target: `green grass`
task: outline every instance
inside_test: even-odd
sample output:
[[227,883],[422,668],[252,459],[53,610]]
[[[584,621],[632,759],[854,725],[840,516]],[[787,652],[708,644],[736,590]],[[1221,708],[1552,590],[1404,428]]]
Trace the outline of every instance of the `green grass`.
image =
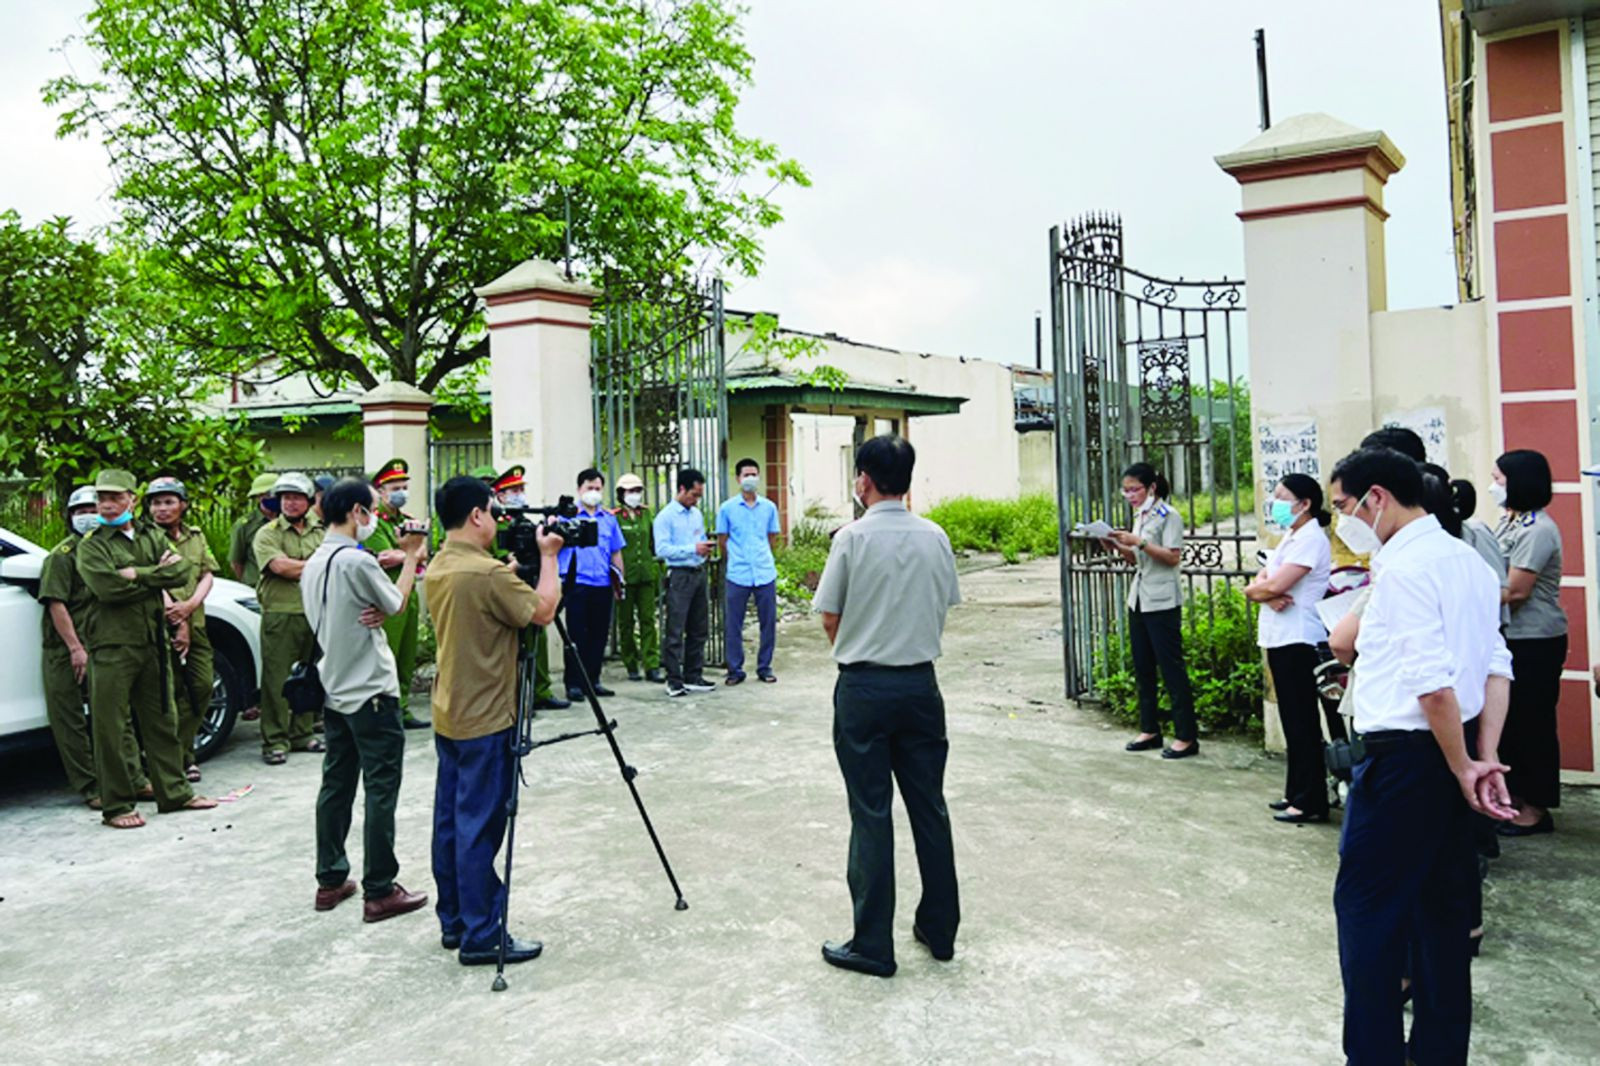
[[925,512],[925,517],[943,527],[955,551],[1000,552],[1008,563],[1017,563],[1024,554],[1032,556],[1051,556],[1059,554],[1060,536],[1056,500],[1048,494],[1031,494],[1015,499],[987,499],[967,496],[946,499]]

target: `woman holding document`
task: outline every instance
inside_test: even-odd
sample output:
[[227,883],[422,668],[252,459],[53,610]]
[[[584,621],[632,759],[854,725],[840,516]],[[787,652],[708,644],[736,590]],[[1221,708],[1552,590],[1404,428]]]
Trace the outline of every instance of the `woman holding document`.
[[1315,674],[1319,659],[1317,647],[1327,636],[1315,606],[1326,595],[1331,573],[1331,546],[1324,529],[1332,519],[1323,506],[1323,490],[1315,480],[1304,474],[1289,474],[1279,482],[1270,501],[1269,524],[1284,532],[1261,574],[1244,590],[1245,597],[1263,606],[1258,618],[1258,645],[1266,650],[1287,748],[1285,798],[1270,804],[1277,821],[1293,824],[1328,821],[1329,801],[1323,755],[1321,716]]

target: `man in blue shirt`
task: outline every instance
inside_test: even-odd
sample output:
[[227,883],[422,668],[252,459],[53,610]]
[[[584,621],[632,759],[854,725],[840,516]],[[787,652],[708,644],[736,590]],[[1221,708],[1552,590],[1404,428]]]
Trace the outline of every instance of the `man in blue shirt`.
[[735,467],[741,494],[726,501],[718,511],[715,530],[720,548],[727,562],[725,631],[728,663],[727,685],[737,685],[745,680],[742,630],[750,599],[755,598],[759,626],[758,679],[771,684],[777,680],[771,668],[775,641],[777,572],[773,554],[781,531],[776,505],[768,498],[758,495],[760,468],[755,459],[740,459]]
[[674,502],[664,506],[653,522],[656,555],[667,567],[665,632],[663,638],[662,663],[667,675],[667,696],[680,698],[691,692],[707,692],[715,690],[704,678],[704,646],[709,633],[709,609],[705,565],[711,551],[699,505],[704,495],[705,481],[703,474],[692,468],[684,468],[678,475],[678,492]]
[[564,681],[570,700],[586,700],[579,669],[586,673],[598,697],[615,695],[599,681],[605,647],[610,628],[613,597],[613,572],[620,587],[623,573],[622,551],[626,542],[615,517],[602,507],[604,475],[591,467],[578,474],[577,485],[580,513],[574,521],[599,523],[598,544],[590,548],[563,547],[557,559],[562,582],[570,644],[565,651]]

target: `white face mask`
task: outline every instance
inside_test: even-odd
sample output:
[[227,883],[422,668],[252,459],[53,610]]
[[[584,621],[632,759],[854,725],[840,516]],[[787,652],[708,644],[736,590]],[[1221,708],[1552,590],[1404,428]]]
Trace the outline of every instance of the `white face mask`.
[[644,497],[642,492],[629,492],[624,495],[623,499],[626,506],[630,508],[638,508],[642,504]]
[[397,510],[402,507],[408,502],[408,492],[404,489],[395,489],[390,492],[388,498],[388,503]]
[[581,496],[581,501],[586,507],[593,508],[598,506],[603,498],[602,493],[598,490],[590,490],[585,492]]
[[1496,505],[1500,507],[1505,507],[1508,495],[1507,488],[1504,484],[1497,482],[1491,482],[1489,488],[1490,494]]
[[[1358,555],[1373,555],[1384,545],[1375,530],[1375,524],[1381,521],[1381,509],[1371,525],[1352,514],[1340,514],[1334,532],[1352,552]],[[1360,510],[1360,502],[1355,510]]]
[[741,479],[740,484],[743,491],[749,493],[754,493],[758,490],[759,484],[759,475],[751,475]]
[[74,532],[81,536],[87,535],[97,524],[97,515],[93,513],[76,515],[71,518],[71,525]]
[[377,531],[377,517],[369,512],[367,516],[367,521],[363,523],[358,522],[356,533],[356,537],[357,541],[364,541],[370,538]]

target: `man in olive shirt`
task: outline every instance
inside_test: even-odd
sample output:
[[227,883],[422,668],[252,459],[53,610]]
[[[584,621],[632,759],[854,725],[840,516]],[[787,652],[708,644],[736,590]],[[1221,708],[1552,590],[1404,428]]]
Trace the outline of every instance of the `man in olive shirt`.
[[622,551],[625,591],[617,606],[619,651],[630,681],[645,680],[659,684],[665,679],[660,667],[660,644],[657,621],[657,606],[660,581],[660,565],[655,556],[653,526],[654,514],[644,501],[644,483],[636,474],[627,473],[618,478],[616,494],[620,505],[613,512],[626,543]]
[[944,707],[932,663],[940,654],[945,612],[961,598],[948,536],[935,524],[910,514],[904,504],[916,458],[910,444],[897,436],[882,436],[866,441],[857,452],[855,495],[866,506],[864,517],[838,531],[814,599],[840,670],[834,694],[834,747],[847,792],[852,822],[847,878],[854,904],[854,936],[849,942],[823,944],[822,955],[830,965],[887,978],[896,972],[892,927],[895,902],[892,803],[897,780],[912,830],[923,889],[911,932],[941,962],[953,957],[959,910],[950,821],[943,796],[943,780],[948,751]]
[[[431,711],[438,759],[432,853],[443,947],[457,949],[462,965],[493,964],[498,956],[506,892],[493,866],[504,835],[516,761],[514,742],[520,634],[530,623],[545,625],[553,620],[561,596],[556,563],[561,541],[545,533],[538,536],[541,562],[538,592],[519,578],[515,563],[499,563],[490,553],[498,535],[489,486],[473,477],[454,477],[435,493],[435,509],[446,530],[445,541],[429,570],[428,609],[437,635],[438,657]],[[509,939],[506,962],[521,962],[537,957],[543,948],[538,942]]]
[[278,477],[273,490],[281,509],[279,516],[259,529],[252,550],[262,570],[256,593],[262,610],[262,703],[261,728],[263,761],[270,766],[286,763],[288,751],[323,752],[324,744],[313,736],[313,714],[292,714],[281,690],[295,663],[310,663],[316,645],[312,629],[305,617],[299,581],[306,562],[321,544],[325,530],[309,511],[314,486],[303,473],[291,472]]
[[96,774],[101,792],[103,821],[114,828],[137,828],[146,824],[135,808],[136,790],[122,747],[131,716],[136,719],[143,742],[158,810],[164,812],[215,807],[215,801],[195,796],[183,773],[168,658],[169,641],[162,591],[181,586],[192,574],[192,566],[171,550],[161,531],[132,517],[136,480],[126,471],[109,469],[100,471],[95,482],[99,526],[84,538],[77,552],[77,571],[91,594],[86,620]]
[[254,555],[253,545],[255,536],[263,526],[277,516],[279,504],[272,491],[278,479],[277,474],[265,473],[255,477],[249,494],[256,505],[250,514],[234,523],[230,532],[229,562],[236,579],[252,587],[259,582],[260,570]]
[[218,566],[201,530],[182,522],[189,506],[186,486],[175,477],[156,477],[145,490],[145,500],[151,518],[168,538],[170,548],[192,566],[193,572],[183,584],[167,591],[166,621],[175,628],[172,644],[178,715],[178,731],[187,779],[197,783],[202,777],[196,762],[194,746],[199,727],[209,711],[213,686],[214,656],[205,625],[204,598],[210,593]]

